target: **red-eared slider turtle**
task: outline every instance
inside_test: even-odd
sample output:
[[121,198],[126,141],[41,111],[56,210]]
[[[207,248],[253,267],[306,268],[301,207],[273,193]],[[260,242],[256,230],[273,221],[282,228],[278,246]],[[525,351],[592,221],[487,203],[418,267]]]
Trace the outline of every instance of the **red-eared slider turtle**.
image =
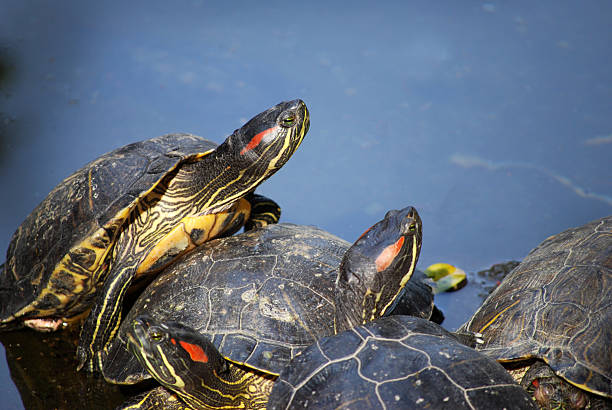
[[[612,215],[577,228],[572,228],[547,239],[529,253],[522,263],[513,270],[492,293],[462,329],[482,333],[484,343],[477,348],[502,362],[509,368],[525,370],[535,362],[539,367],[527,372],[522,383],[536,389],[534,394],[543,406],[560,402],[576,406],[586,405],[590,399],[592,408],[598,408],[594,403],[599,399],[612,409],[612,316]],[[578,389],[572,389],[567,385],[561,389],[541,378],[543,367],[540,363],[546,363],[555,374]],[[568,397],[557,397],[558,393],[568,393]]]
[[411,276],[417,262],[421,245],[421,221],[415,208],[408,207],[402,210],[389,211],[384,218],[369,229],[350,246],[343,240],[316,227],[287,224],[270,225],[238,235],[208,242],[169,267],[142,293],[127,315],[101,364],[107,381],[118,383],[134,383],[150,376],[125,347],[134,319],[145,313],[160,322],[179,322],[206,336],[233,363],[271,375],[277,375],[296,353],[322,336],[331,335],[384,315]]
[[234,232],[241,226],[248,215],[249,204],[245,200],[259,184],[280,168],[299,146],[309,127],[309,116],[305,104],[300,100],[281,103],[256,116],[231,135],[219,146],[203,138],[187,134],[172,134],[128,145],[111,152],[91,162],[59,184],[26,219],[13,236],[0,277],[0,327],[25,324],[33,327],[70,320],[92,308],[82,330],[78,353],[80,365],[94,370],[93,359],[113,337],[119,323],[122,303],[127,290],[135,277],[157,271],[181,254],[213,237]]
[[528,395],[496,361],[462,344],[450,333],[430,321],[410,316],[392,316],[378,319],[331,337],[322,338],[293,358],[281,373],[272,390],[267,409],[282,409],[312,407],[318,409],[405,409],[409,408],[442,409],[536,409],[535,405]]
[[[432,322],[417,317],[397,316],[380,318],[331,337],[323,337],[294,357],[282,371],[277,379],[234,364],[223,356],[207,337],[177,322],[161,322],[145,315],[135,318],[128,334],[130,348],[142,363],[163,386],[175,393],[192,408],[220,408],[281,409],[311,407],[317,409],[404,409],[408,408],[455,409],[536,409],[535,405],[528,395],[496,361],[463,345],[451,334]],[[136,402],[145,404],[152,401],[162,404],[168,394],[156,389]]]

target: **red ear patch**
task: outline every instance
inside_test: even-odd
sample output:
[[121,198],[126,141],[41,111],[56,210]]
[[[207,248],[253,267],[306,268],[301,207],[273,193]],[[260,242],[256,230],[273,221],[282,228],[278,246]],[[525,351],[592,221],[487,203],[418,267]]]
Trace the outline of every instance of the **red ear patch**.
[[276,127],[272,127],[270,128],[265,130],[255,135],[247,145],[247,146],[243,148],[240,152],[240,155],[242,155],[256,147],[260,143],[264,136],[276,129]]
[[378,256],[375,261],[376,267],[378,272],[382,271],[388,268],[389,266],[399,253],[401,251],[404,241],[404,237],[402,236],[394,243],[386,247]]
[[208,356],[201,347],[195,344],[191,344],[183,341],[179,341],[179,343],[184,350],[188,352],[192,360],[197,362],[208,363]]

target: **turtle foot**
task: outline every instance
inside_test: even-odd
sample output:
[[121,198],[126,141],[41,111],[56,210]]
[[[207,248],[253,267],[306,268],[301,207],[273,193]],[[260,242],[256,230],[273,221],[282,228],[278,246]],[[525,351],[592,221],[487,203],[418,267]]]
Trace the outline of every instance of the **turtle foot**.
[[64,323],[62,319],[40,318],[34,319],[28,319],[23,322],[25,326],[33,329],[40,332],[52,332],[57,330],[62,327]]

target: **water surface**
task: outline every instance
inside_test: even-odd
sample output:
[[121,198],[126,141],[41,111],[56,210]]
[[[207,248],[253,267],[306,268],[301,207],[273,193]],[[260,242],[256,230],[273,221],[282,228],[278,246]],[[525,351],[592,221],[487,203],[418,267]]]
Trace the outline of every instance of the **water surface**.
[[[612,56],[610,49],[612,5],[605,1],[580,2],[385,2],[383,6],[367,1],[344,3],[232,2],[231,8],[225,3],[197,1],[175,3],[151,1],[87,3],[74,1],[50,2],[36,0],[27,2],[3,2],[0,18],[0,185],[3,189],[0,217],[0,251],[4,252],[16,227],[58,182],[93,158],[127,143],[171,132],[191,132],[219,142],[251,116],[282,100],[302,98],[310,108],[312,122],[308,136],[290,162],[258,190],[283,205],[283,221],[317,225],[350,241],[391,209],[413,205],[419,210],[425,227],[420,267],[444,260],[472,272],[501,261],[521,258],[547,236],[612,213]],[[477,288],[473,287],[438,298],[452,330],[478,306]],[[23,407],[4,362],[0,362],[0,395],[6,408]]]

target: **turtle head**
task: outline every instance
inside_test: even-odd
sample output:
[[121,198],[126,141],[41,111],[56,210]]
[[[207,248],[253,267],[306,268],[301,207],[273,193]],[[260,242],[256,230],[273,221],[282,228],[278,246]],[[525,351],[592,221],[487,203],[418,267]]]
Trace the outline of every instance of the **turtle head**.
[[336,318],[338,331],[376,319],[387,312],[406,284],[414,271],[420,253],[422,238],[422,225],[421,220],[415,208],[409,207],[400,210],[388,211],[384,218],[363,233],[345,254],[339,268],[337,282]]
[[173,390],[182,396],[210,380],[215,380],[217,375],[227,371],[227,363],[215,347],[207,338],[190,328],[175,322],[161,323],[147,315],[142,315],[134,319],[128,332],[128,348],[156,380],[166,387]]
[[282,102],[271,108],[255,116],[234,133],[217,149],[222,153],[231,155],[232,161],[252,174],[265,179],[285,164],[298,147],[309,129],[309,114],[305,104],[300,98],[292,101]]

